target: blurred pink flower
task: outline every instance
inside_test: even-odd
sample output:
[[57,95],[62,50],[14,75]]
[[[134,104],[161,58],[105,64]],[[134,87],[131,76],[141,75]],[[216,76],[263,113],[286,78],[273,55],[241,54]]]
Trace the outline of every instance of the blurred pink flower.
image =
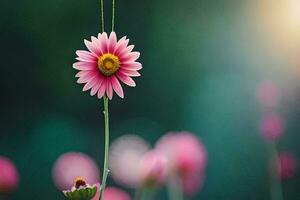
[[273,81],[265,80],[258,86],[257,93],[257,98],[258,100],[263,106],[268,107],[277,107],[280,101],[281,95],[280,89]]
[[187,132],[173,132],[175,133],[170,133],[164,136],[158,141],[156,145],[156,149],[162,153],[167,158],[169,170],[183,176],[187,174],[197,172],[201,172],[205,169],[207,162],[207,153],[205,148],[198,138],[191,133]]
[[191,133],[187,132],[176,132],[174,133],[170,133],[164,136],[157,142],[156,149],[162,153],[166,157],[169,174],[171,176],[176,176],[182,179],[184,185],[185,185],[184,189],[187,189],[186,193],[191,193],[200,187],[203,178],[199,176],[204,174],[207,163],[207,152],[205,148],[199,139]]
[[159,152],[154,150],[152,150],[148,152],[141,158],[139,165],[139,172],[140,184],[141,184],[147,187],[152,187],[160,184],[164,182],[166,173],[166,160],[164,156]]
[[98,37],[91,37],[91,41],[85,40],[85,44],[89,51],[82,50],[76,51],[78,62],[75,62],[72,67],[80,71],[75,76],[80,78],[76,81],[79,83],[86,83],[82,90],[85,91],[91,89],[90,93],[92,96],[96,94],[100,100],[105,93],[110,100],[113,96],[113,91],[122,98],[124,97],[123,89],[119,81],[120,81],[129,86],[134,87],[136,82],[130,77],[136,77],[141,75],[137,72],[142,68],[142,64],[136,61],[139,57],[141,53],[132,51],[135,45],[128,45],[129,40],[124,37],[118,41],[115,32],[111,32],[108,38],[107,33],[103,32],[98,34]]
[[182,181],[183,181],[183,189],[186,195],[191,196],[195,194],[199,189],[200,188],[201,188],[204,181],[204,177],[205,177],[203,173],[196,173],[194,174],[189,174],[188,176],[184,177]]
[[275,114],[269,114],[262,119],[261,126],[261,133],[264,138],[269,141],[275,141],[279,139],[283,134],[284,130],[283,120],[282,119],[279,115]]
[[87,155],[82,153],[76,152],[70,152],[62,155],[58,158],[53,167],[52,174],[53,179],[57,187],[61,190],[65,190],[69,189],[73,186],[74,180],[78,177],[83,177],[86,181],[88,183],[92,185],[98,183],[100,180],[99,170],[94,160]]
[[140,181],[139,172],[138,174],[139,169],[139,165],[140,161],[144,155],[150,148],[146,141],[138,136],[134,135],[124,135],[113,141],[110,148],[109,157],[109,167],[111,171],[111,175],[116,182],[125,186],[134,188],[138,186]]
[[8,158],[1,156],[0,157],[0,194],[4,193],[8,193],[12,192],[17,188],[19,180],[19,175],[17,170],[15,166]]
[[296,174],[298,166],[297,162],[293,154],[287,152],[283,152],[279,154],[274,164],[275,164],[275,170],[282,180],[285,180],[291,178]]
[[[103,195],[104,200],[131,200],[131,197],[125,192],[117,188],[113,187],[106,187],[106,188]],[[100,192],[99,187],[100,189],[100,185],[98,182],[97,187],[97,192],[94,198],[91,199],[93,200],[99,200]]]

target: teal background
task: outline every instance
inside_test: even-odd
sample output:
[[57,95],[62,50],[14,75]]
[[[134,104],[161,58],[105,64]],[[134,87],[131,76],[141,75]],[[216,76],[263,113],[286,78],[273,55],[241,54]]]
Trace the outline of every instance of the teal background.
[[[256,88],[261,80],[268,79],[276,81],[283,89],[283,97],[279,111],[286,121],[286,131],[277,148],[294,153],[299,160],[300,151],[299,122],[300,113],[299,92],[299,81],[288,69],[288,62],[275,56],[264,41],[265,35],[256,29],[248,15],[251,11],[249,3],[255,1],[219,0],[191,0],[187,1],[171,0],[116,0],[116,30],[118,37],[127,35],[141,54],[140,61],[143,65],[142,76],[136,79],[137,88],[124,87],[125,99],[120,99],[115,95],[110,105],[110,115],[112,140],[123,134],[134,133],[141,136],[153,144],[163,134],[172,130],[188,130],[200,137],[208,150],[209,160],[204,188],[193,199],[226,200],[230,199],[259,200],[269,199],[268,158],[267,146],[259,135],[259,124],[261,117],[261,108],[256,99]],[[95,158],[98,164],[102,166],[104,132],[101,100],[82,92],[82,85],[76,84],[75,71],[72,67],[77,49],[85,49],[83,39],[97,34],[100,29],[99,1],[67,0],[37,1],[31,0],[21,0],[11,1],[0,1],[1,75],[0,85],[1,97],[1,113],[0,154],[8,157],[13,160],[19,170],[21,178],[18,190],[6,198],[10,200],[37,199],[64,199],[62,193],[56,189],[51,177],[52,165],[59,155],[68,151],[82,151]],[[299,174],[283,184],[285,200],[298,200],[300,195],[300,178]],[[105,10],[106,30],[110,32],[110,1],[105,0]],[[167,199],[163,188],[157,199]],[[115,185],[111,179],[109,185]]]

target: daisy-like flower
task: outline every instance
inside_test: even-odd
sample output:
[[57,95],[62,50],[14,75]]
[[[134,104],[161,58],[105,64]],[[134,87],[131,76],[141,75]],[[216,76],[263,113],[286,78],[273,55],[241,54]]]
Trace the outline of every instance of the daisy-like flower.
[[70,200],[91,200],[96,194],[97,190],[97,186],[96,184],[92,186],[91,186],[85,182],[85,181],[82,177],[78,177],[75,179],[75,183],[71,190],[69,190],[63,191],[64,195]]
[[140,57],[140,52],[132,51],[135,45],[128,45],[129,41],[126,37],[121,38],[118,42],[115,32],[111,32],[109,36],[104,32],[98,34],[98,37],[91,36],[91,41],[84,40],[85,44],[89,51],[81,50],[76,51],[78,63],[77,61],[72,67],[80,71],[75,76],[79,78],[76,83],[84,83],[83,91],[91,90],[90,92],[91,96],[98,94],[97,95],[99,99],[106,95],[111,100],[113,96],[113,91],[115,91],[117,95],[123,98],[124,96],[123,90],[120,81],[129,86],[133,87],[136,85],[134,81],[131,77],[137,77],[141,74],[137,71],[142,69],[142,64],[136,61]]

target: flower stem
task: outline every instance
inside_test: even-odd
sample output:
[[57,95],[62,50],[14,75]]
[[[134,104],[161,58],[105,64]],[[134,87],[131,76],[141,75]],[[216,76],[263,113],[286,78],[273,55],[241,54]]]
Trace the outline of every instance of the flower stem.
[[100,4],[101,16],[101,32],[104,32],[105,28],[104,23],[104,5],[103,0],[100,0]]
[[170,180],[169,180],[167,185],[168,195],[169,200],[184,200],[184,197],[182,189],[182,182],[179,177],[177,177],[173,176],[175,177],[170,177]]
[[115,0],[112,0],[112,31],[114,31],[115,21]]
[[[281,181],[280,176],[276,170],[275,166],[274,169],[272,166],[271,171],[271,179],[270,192],[271,200],[283,200],[282,184]],[[278,153],[276,148],[276,144],[275,143],[271,143],[270,146],[271,157],[271,161],[274,162],[278,159]]]
[[154,188],[150,188],[144,187],[143,186],[141,187],[136,190],[136,194],[135,195],[134,200],[152,200],[153,198],[154,192]]
[[105,144],[104,161],[103,172],[102,179],[102,183],[100,189],[100,196],[99,200],[102,200],[103,198],[103,193],[105,189],[107,177],[109,172],[108,164],[108,160],[109,142],[109,118],[108,101],[109,101],[107,96],[106,95],[103,97],[104,107],[104,111],[105,129]]

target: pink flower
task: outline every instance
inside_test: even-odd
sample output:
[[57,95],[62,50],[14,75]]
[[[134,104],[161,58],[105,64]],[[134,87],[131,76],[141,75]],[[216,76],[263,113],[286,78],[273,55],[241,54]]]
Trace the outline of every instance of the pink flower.
[[192,134],[188,132],[177,132],[173,133],[170,133],[164,136],[157,142],[156,149],[166,156],[169,174],[169,175],[178,177],[182,179],[185,192],[190,194],[194,192],[200,187],[202,180],[202,176],[204,173],[207,163],[207,153],[205,148],[198,138]]
[[52,174],[53,179],[57,187],[61,190],[66,190],[72,187],[75,179],[78,177],[83,177],[86,181],[87,183],[91,184],[95,184],[99,182],[100,180],[99,170],[96,163],[90,157],[85,154],[76,152],[71,152],[61,155],[55,163],[53,167]]
[[96,184],[92,185],[92,186],[87,183],[83,177],[77,177],[74,181],[74,185],[70,190],[66,190],[62,191],[65,196],[70,200],[84,200],[91,199],[96,195],[97,191],[97,186]]
[[193,173],[188,174],[187,176],[183,178],[183,189],[186,195],[191,196],[195,194],[201,187],[204,181],[204,174],[199,172],[200,173],[191,174]]
[[274,82],[266,80],[259,85],[257,92],[257,96],[258,100],[263,106],[268,107],[274,107],[278,106],[281,96],[280,88],[274,83]]
[[157,143],[156,148],[165,155],[168,160],[168,163],[171,170],[183,176],[190,173],[197,172],[201,172],[205,169],[207,162],[207,153],[204,146],[197,137],[192,134],[188,132],[177,132],[173,133],[170,133],[162,137]]
[[164,156],[159,152],[154,150],[150,150],[152,151],[147,152],[142,158],[139,163],[139,172],[140,184],[145,186],[148,187],[153,187],[158,185],[164,182],[166,171],[166,160]]
[[[131,197],[125,192],[117,188],[113,187],[106,187],[106,188],[103,195],[103,199],[106,200],[131,200]],[[97,192],[93,199],[91,200],[99,200],[100,192],[99,187],[100,189],[100,185],[98,182],[97,187]]]
[[278,157],[273,165],[274,165],[276,172],[279,176],[281,179],[285,180],[291,178],[296,174],[298,166],[297,162],[293,154],[287,152],[283,152],[278,155]]
[[109,38],[105,32],[95,37],[91,36],[91,41],[85,40],[85,44],[89,51],[82,50],[76,51],[78,63],[77,61],[72,67],[80,71],[75,76],[79,78],[76,82],[81,83],[86,83],[82,90],[85,91],[91,89],[90,93],[92,97],[96,93],[99,99],[106,94],[110,100],[113,96],[113,91],[122,98],[124,97],[123,89],[119,81],[120,81],[129,86],[133,87],[136,85],[134,81],[131,77],[136,77],[140,76],[138,70],[142,69],[142,65],[136,61],[140,56],[140,52],[133,52],[134,45],[128,45],[129,41],[125,36],[118,41],[115,32],[111,32]]
[[139,165],[140,161],[144,155],[150,148],[146,141],[138,136],[134,135],[124,135],[113,141],[110,148],[109,157],[109,164],[112,176],[115,181],[125,186],[135,188],[140,184],[140,179],[138,171],[139,171]]
[[19,175],[17,170],[13,163],[7,158],[2,156],[0,156],[0,194],[3,193],[8,193],[12,192],[17,188],[19,180]]
[[281,117],[275,114],[269,114],[263,118],[261,125],[261,133],[264,138],[269,141],[275,141],[279,139],[283,134],[284,129],[283,126],[283,121]]

